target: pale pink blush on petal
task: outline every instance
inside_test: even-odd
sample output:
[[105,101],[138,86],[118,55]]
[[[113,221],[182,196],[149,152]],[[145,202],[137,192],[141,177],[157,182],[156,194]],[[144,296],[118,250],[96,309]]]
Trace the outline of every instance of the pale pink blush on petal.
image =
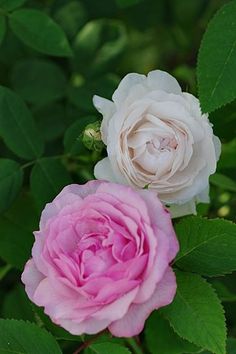
[[138,287],[137,287],[125,294],[115,301],[105,306],[101,309],[93,314],[92,316],[94,319],[98,319],[101,320],[106,319],[110,320],[110,322],[121,318],[125,315],[128,310],[138,291]]
[[85,333],[90,334],[95,334],[107,328],[110,323],[110,320],[106,319],[102,320],[95,320],[92,318],[88,318],[81,322],[76,322],[76,320],[65,319],[61,319],[56,322],[55,320],[54,322],[60,325],[72,334],[75,335],[81,335]]
[[169,304],[173,301],[176,291],[176,280],[174,272],[169,268],[168,268],[163,278],[156,288],[156,289],[151,298],[146,302],[142,304],[132,304],[129,309],[125,316],[119,320],[112,323],[108,328],[112,335],[119,337],[131,337],[139,334],[143,329],[145,321],[153,310],[160,308]]
[[155,192],[153,191],[141,190],[143,191],[139,191],[146,203],[148,207],[149,214],[152,221],[152,225],[157,225],[157,234],[160,228],[170,240],[170,244],[169,261],[170,263],[175,257],[179,250],[179,246],[178,242],[172,223],[170,214],[166,208],[162,205]]
[[44,278],[43,274],[39,272],[35,265],[34,260],[32,259],[30,259],[26,264],[23,272],[21,278],[22,281],[25,285],[25,289],[27,294],[29,298],[33,301],[34,295],[36,290],[40,283]]
[[148,274],[145,275],[141,284],[140,283],[140,288],[134,302],[137,303],[142,303],[148,300],[152,295],[158,283],[158,282],[162,281],[162,278],[169,264],[168,256],[170,247],[170,241],[163,232],[159,230],[158,244],[157,246],[156,257]]

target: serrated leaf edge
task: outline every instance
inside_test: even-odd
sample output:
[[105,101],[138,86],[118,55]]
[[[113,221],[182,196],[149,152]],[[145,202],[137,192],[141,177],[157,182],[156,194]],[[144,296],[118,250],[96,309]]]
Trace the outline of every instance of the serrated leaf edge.
[[[202,51],[203,42],[205,41],[206,34],[211,27],[212,25],[212,23],[219,14],[222,11],[227,7],[233,3],[231,1],[226,4],[223,5],[213,16],[207,26],[202,38],[197,56],[197,63],[196,67],[197,77],[197,90],[199,98],[201,109],[203,113],[211,113],[218,109],[223,107],[229,104],[235,100],[236,96],[229,100],[224,103],[219,104],[219,105],[214,107],[213,109],[209,109],[205,111],[204,106],[201,99],[201,93],[202,89],[199,78],[200,74],[199,67],[200,56]],[[236,45],[236,41],[235,40],[234,46]]]
[[[212,290],[215,295],[216,299],[218,302],[222,311],[223,316],[224,318],[224,322],[225,338],[225,351],[223,354],[227,354],[226,351],[226,350],[227,330],[225,314],[225,311],[221,301],[220,300],[218,296],[214,287],[208,282],[207,282],[205,278],[197,274],[186,272],[183,271],[184,273],[198,275],[198,277],[202,279]],[[199,347],[199,344],[198,344],[182,335],[179,333],[171,322],[166,314],[162,313],[163,317],[168,320],[168,321],[170,325],[173,329],[176,334],[180,337],[195,345]],[[209,350],[209,348],[203,347],[202,348],[202,349],[207,350]],[[223,353],[221,352],[216,352],[213,354],[221,354]],[[181,271],[182,273],[182,270]]]

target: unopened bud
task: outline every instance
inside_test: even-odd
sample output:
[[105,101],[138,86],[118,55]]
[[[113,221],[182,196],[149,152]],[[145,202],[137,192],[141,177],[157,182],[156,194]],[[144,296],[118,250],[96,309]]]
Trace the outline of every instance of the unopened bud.
[[96,121],[96,122],[88,124],[84,130],[82,140],[84,145],[90,150],[100,151],[103,149],[104,145],[101,138],[100,125],[100,121]]

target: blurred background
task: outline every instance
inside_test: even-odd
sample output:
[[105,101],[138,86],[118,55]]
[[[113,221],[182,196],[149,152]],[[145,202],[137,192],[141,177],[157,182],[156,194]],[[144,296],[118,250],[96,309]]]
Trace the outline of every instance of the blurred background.
[[[83,145],[81,137],[86,125],[101,118],[92,104],[92,95],[97,94],[107,98],[111,97],[121,78],[129,72],[146,73],[155,69],[165,70],[175,76],[185,91],[197,95],[196,69],[198,52],[202,36],[209,21],[217,10],[228,1],[217,0],[77,0],[31,0],[23,2],[25,7],[39,10],[46,14],[58,24],[64,32],[74,55],[67,57],[54,56],[41,53],[19,39],[8,25],[1,39],[0,54],[0,85],[10,88],[22,98],[31,112],[45,147],[42,162],[26,161],[13,153],[6,142],[0,138],[0,157],[12,159],[20,163],[24,172],[23,188],[12,205],[0,214],[0,313],[1,317],[35,320],[31,307],[20,284],[19,277],[23,265],[30,254],[30,249],[33,241],[32,230],[37,229],[39,215],[45,203],[51,200],[64,185],[73,181],[81,183],[93,178],[93,166],[106,151],[89,150]],[[235,169],[236,143],[236,101],[210,114],[210,119],[214,126],[214,133],[220,136],[223,146],[222,158],[218,167],[218,173],[211,181],[211,205],[199,205],[199,213],[211,217],[223,217],[235,221],[236,196]],[[224,300],[231,332],[236,335],[236,295],[235,274],[225,277],[224,282],[214,281],[219,293]],[[59,158],[61,165],[53,162],[49,158]],[[51,183],[44,177],[50,175]],[[52,331],[59,331],[50,324]],[[0,17],[2,12],[0,0]]]

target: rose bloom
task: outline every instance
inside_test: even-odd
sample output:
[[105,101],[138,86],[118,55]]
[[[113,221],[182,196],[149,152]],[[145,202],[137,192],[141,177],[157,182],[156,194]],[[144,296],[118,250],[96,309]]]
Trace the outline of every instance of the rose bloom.
[[126,75],[112,96],[112,101],[95,95],[93,101],[96,108],[103,116],[101,131],[103,141],[107,146],[108,157],[97,163],[94,174],[96,178],[131,185],[137,188],[147,187],[156,191],[159,197],[166,205],[170,205],[174,217],[197,212],[195,206],[196,202],[209,202],[209,176],[215,172],[217,162],[220,152],[220,140],[214,136],[211,125],[206,114],[202,114],[198,99],[188,93],[182,92],[181,88],[175,78],[165,72],[157,70],[150,72],[147,76],[133,73]]
[[41,217],[40,230],[35,233],[35,241],[32,251],[32,258],[26,263],[22,278],[27,294],[32,301],[39,306],[43,306],[46,314],[56,323],[75,335],[79,335],[83,333],[94,334],[108,327],[109,331],[114,335],[127,337],[136,335],[142,331],[146,319],[152,311],[172,302],[176,291],[176,283],[175,276],[169,265],[174,258],[178,250],[178,243],[172,225],[169,213],[162,205],[153,192],[145,190],[138,192],[127,186],[98,181],[91,181],[84,185],[69,185],[50,203],[46,205]]

